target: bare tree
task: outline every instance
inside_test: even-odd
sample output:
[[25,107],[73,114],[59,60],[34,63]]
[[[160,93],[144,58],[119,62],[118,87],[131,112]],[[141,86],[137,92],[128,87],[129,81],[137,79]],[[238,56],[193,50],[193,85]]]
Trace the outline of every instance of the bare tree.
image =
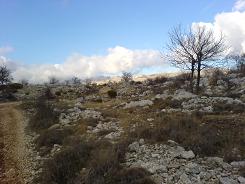
[[11,72],[7,67],[3,65],[4,66],[0,66],[0,81],[1,85],[7,84],[11,82],[12,81]]
[[193,89],[193,83],[194,73],[197,69],[197,79],[196,90],[198,94],[200,88],[200,84],[201,72],[204,68],[216,66],[219,62],[217,61],[222,61],[224,54],[227,49],[224,42],[224,37],[221,33],[219,37],[215,37],[214,32],[204,26],[198,26],[194,29],[191,29],[187,32],[182,30],[181,26],[174,28],[169,34],[170,42],[167,46],[169,51],[170,51],[168,57],[171,62],[174,66],[189,70],[191,71],[191,85]]
[[78,85],[81,84],[81,80],[77,77],[73,77],[71,80],[74,85]]
[[133,80],[133,76],[132,73],[128,72],[123,72],[122,75],[122,81],[127,83],[132,81]]
[[49,78],[49,84],[53,84],[52,85],[59,83],[59,80],[55,77],[53,76]]

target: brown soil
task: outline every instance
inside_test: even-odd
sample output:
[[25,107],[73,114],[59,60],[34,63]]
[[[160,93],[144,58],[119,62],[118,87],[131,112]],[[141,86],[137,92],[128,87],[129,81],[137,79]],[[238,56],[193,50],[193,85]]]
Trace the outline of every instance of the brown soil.
[[28,183],[27,180],[31,172],[29,169],[30,168],[29,151],[27,148],[26,137],[25,133],[26,121],[23,116],[21,111],[18,107],[19,103],[15,102],[13,103],[4,103],[0,104],[0,184],[21,184]]

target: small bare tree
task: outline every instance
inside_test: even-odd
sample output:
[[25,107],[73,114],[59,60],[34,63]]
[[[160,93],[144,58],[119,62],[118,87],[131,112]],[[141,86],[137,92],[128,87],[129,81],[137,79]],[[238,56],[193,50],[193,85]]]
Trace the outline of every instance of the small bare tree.
[[132,73],[128,72],[123,72],[122,75],[122,81],[127,83],[132,81],[133,80],[133,76]]
[[77,85],[81,84],[81,79],[78,78],[78,77],[74,77],[71,79],[72,83],[72,84]]
[[12,81],[11,72],[7,67],[3,65],[4,66],[0,66],[0,81],[1,85],[7,84],[11,82]]
[[59,80],[55,77],[53,76],[49,78],[49,84],[54,85],[59,83]]
[[168,57],[172,64],[177,67],[184,69],[191,70],[191,86],[193,90],[193,81],[195,69],[197,72],[197,79],[196,90],[198,94],[200,88],[200,84],[201,72],[204,68],[216,66],[219,62],[217,61],[222,61],[224,55],[227,48],[224,41],[224,37],[221,33],[219,37],[215,37],[214,32],[204,26],[198,26],[194,29],[190,28],[188,32],[182,30],[181,26],[174,28],[169,34],[170,42],[167,46],[169,51],[170,51]]

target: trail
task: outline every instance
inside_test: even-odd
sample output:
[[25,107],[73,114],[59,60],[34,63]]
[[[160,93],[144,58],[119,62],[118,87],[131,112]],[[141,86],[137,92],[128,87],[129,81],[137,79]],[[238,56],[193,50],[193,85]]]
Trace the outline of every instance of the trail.
[[31,155],[31,151],[28,147],[28,139],[25,133],[25,129],[27,122],[23,115],[22,111],[18,108],[19,102],[13,102],[9,103],[4,103],[0,104],[0,184],[23,184],[30,183],[30,178],[32,174],[33,163],[32,163],[30,155]]

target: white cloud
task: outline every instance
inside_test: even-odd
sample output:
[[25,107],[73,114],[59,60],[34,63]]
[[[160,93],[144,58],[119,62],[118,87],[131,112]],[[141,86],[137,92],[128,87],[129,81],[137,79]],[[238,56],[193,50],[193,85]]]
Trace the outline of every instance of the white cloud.
[[237,0],[233,8],[233,11],[244,11],[245,9],[245,0]]
[[[193,23],[193,27],[197,24],[202,25],[204,25],[214,30],[215,34],[219,34],[221,32],[225,35],[227,43],[231,48],[232,52],[238,53],[245,52],[245,11],[233,11],[229,12],[225,12],[217,14],[214,19],[214,22],[203,22]],[[239,1],[237,1],[233,9],[237,10],[241,10],[244,5],[245,0]]]
[[[50,76],[55,76],[60,79],[64,79],[76,76],[81,78],[94,77],[105,75],[117,75],[124,71],[138,72],[146,68],[163,66],[166,64],[161,57],[160,51],[152,50],[132,50],[119,46],[113,48],[109,48],[106,55],[96,56],[84,56],[80,54],[76,53],[67,58],[62,64],[54,64],[32,65],[18,65],[18,67],[14,67],[13,73],[13,77],[17,80],[23,79],[23,78],[27,79],[31,82],[41,82],[48,81]],[[6,59],[2,62],[14,64]]]
[[5,55],[13,51],[14,49],[12,47],[8,46],[3,46],[5,47],[0,47],[0,56],[3,55]]

